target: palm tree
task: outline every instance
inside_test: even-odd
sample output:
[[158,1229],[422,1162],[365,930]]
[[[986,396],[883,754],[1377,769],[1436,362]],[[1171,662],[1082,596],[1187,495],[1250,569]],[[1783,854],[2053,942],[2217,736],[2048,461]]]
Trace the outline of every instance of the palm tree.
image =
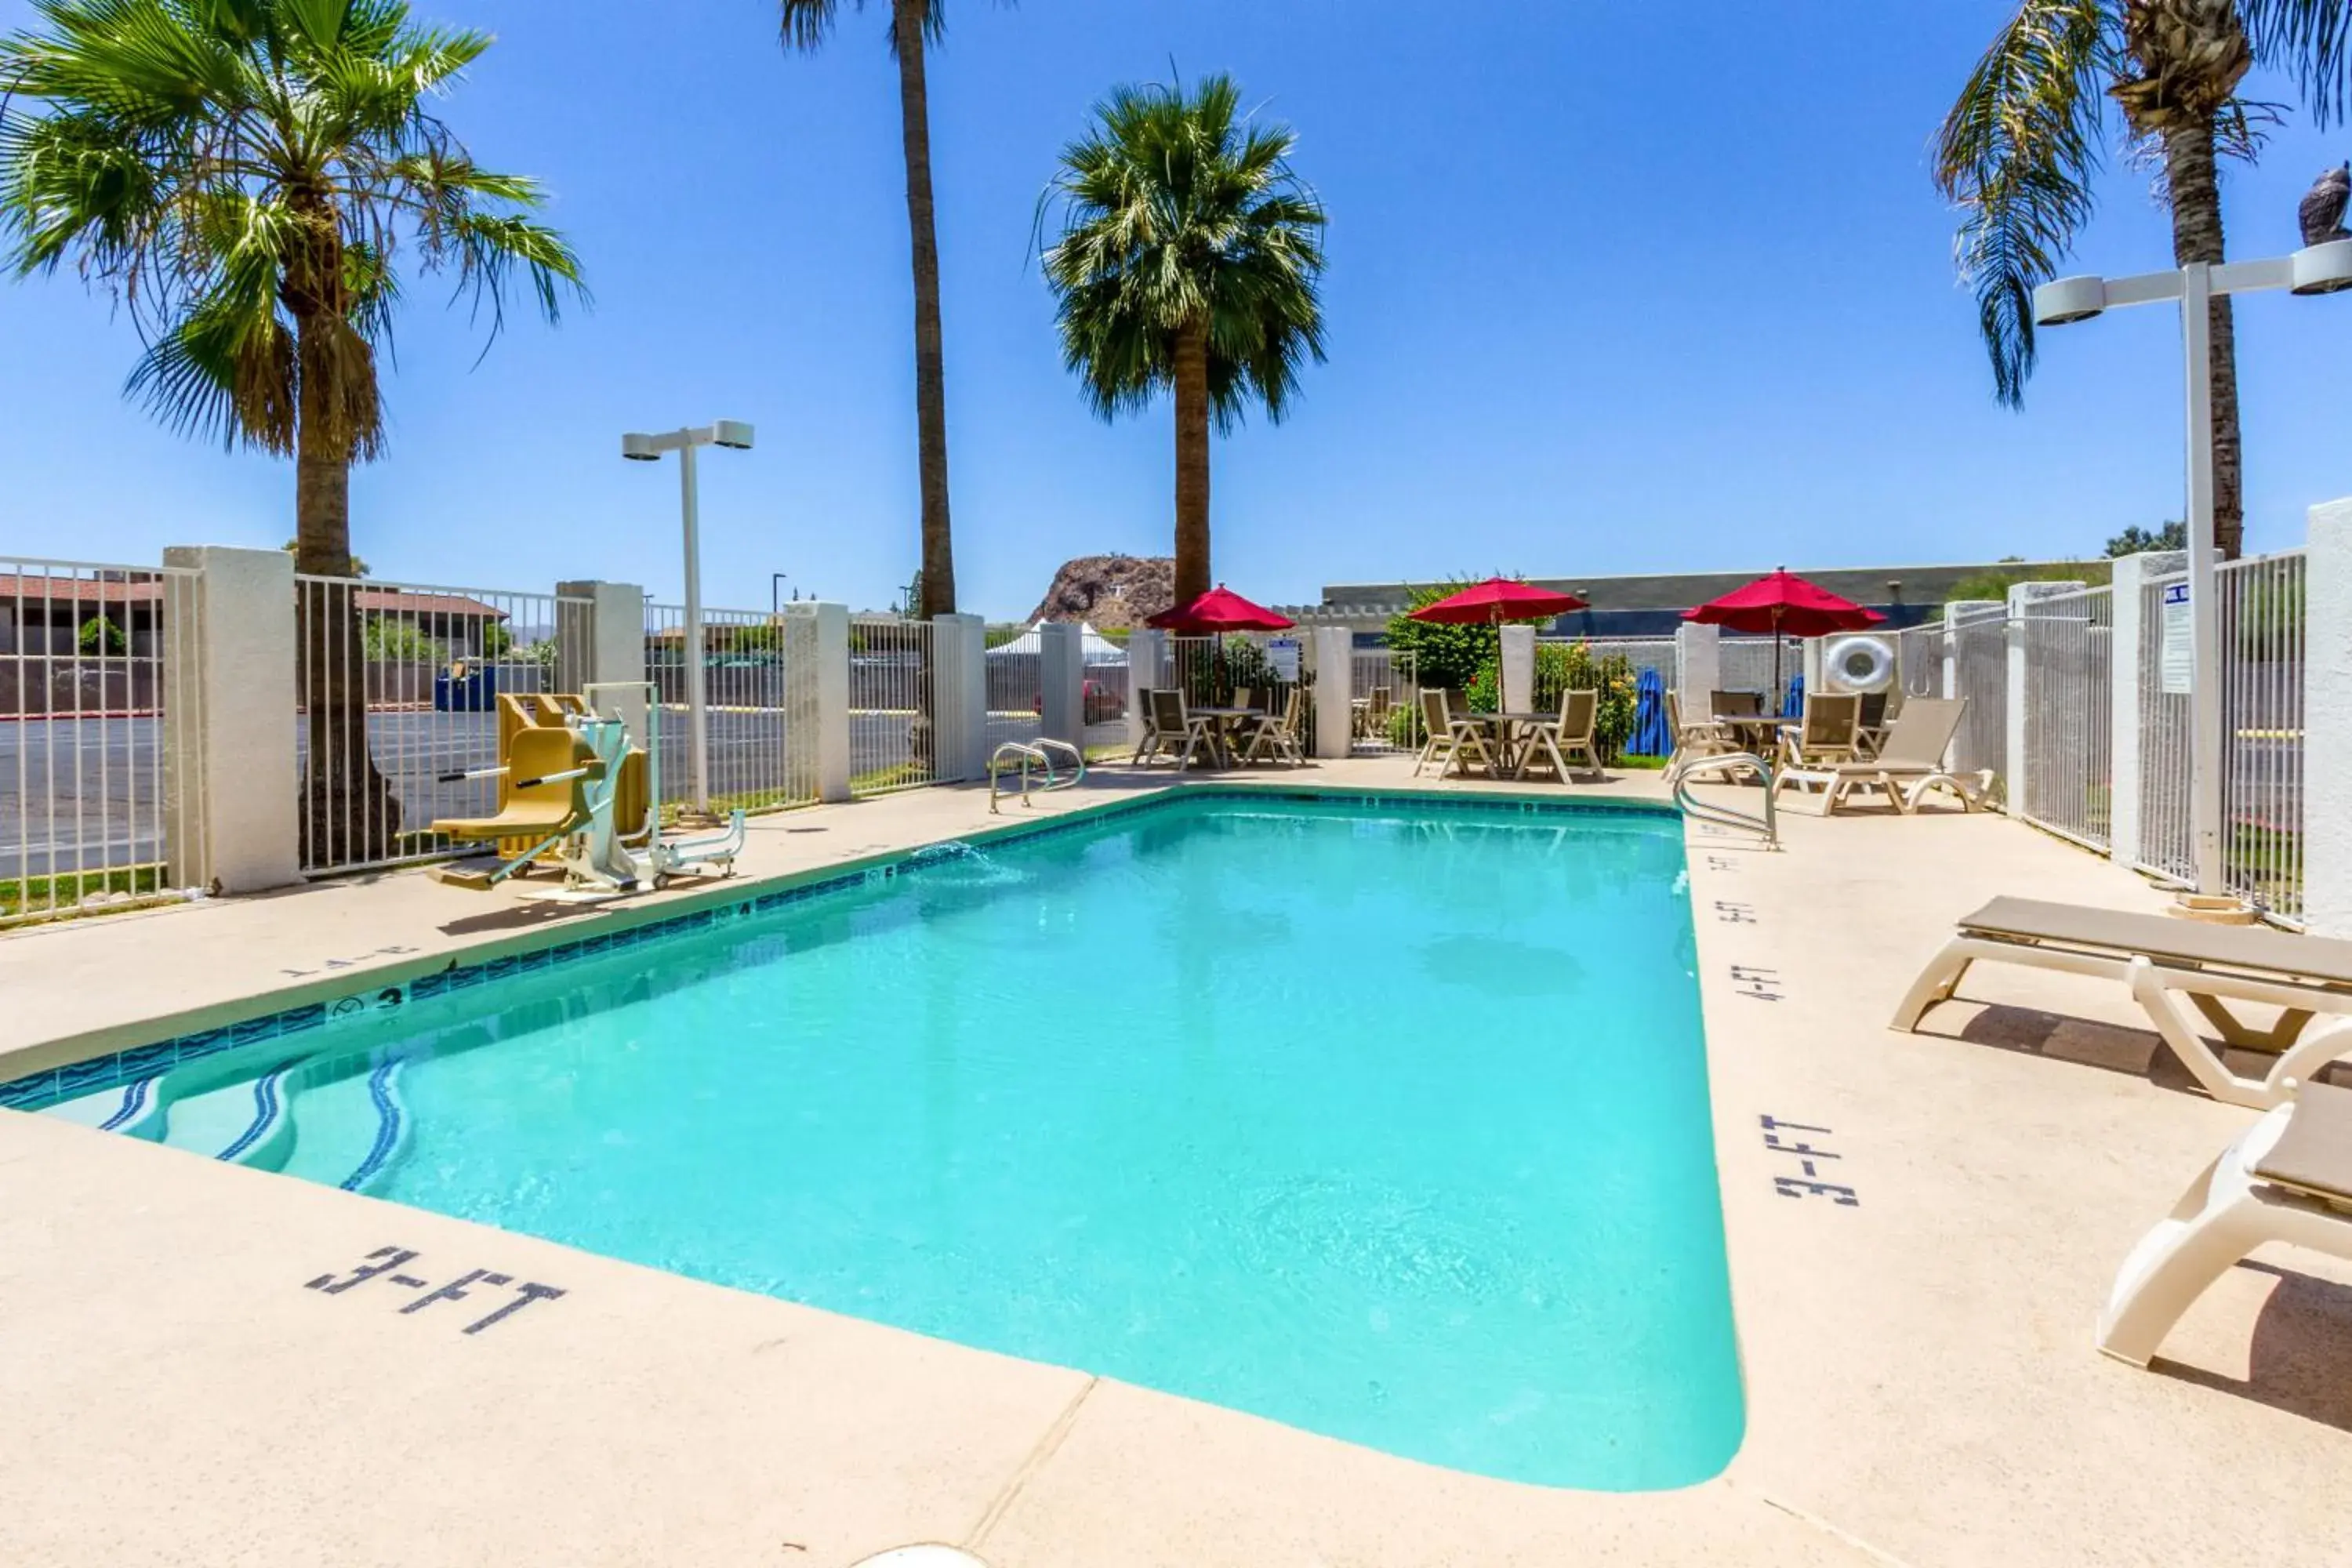
[[[385,445],[376,361],[400,293],[397,252],[411,246],[421,271],[447,274],[497,331],[518,275],[549,321],[581,274],[565,241],[528,216],[541,200],[534,181],[479,168],[427,105],[492,44],[488,34],[412,24],[404,0],[33,0],[43,27],[0,40],[0,86],[47,111],[0,115],[0,231],[18,275],[52,271],[68,257],[128,310],[148,347],[126,390],[181,431],[295,458],[297,571],[340,577],[352,571],[348,473]],[[304,817],[308,864],[341,864],[383,857],[399,826],[398,808],[368,753],[358,616],[339,602],[337,614],[305,614],[302,635],[308,762]]]
[[[943,0],[887,0],[891,10],[890,47],[898,70],[902,138],[914,286],[921,559],[917,614],[925,618],[955,612],[956,599],[950,510],[940,269],[931,173],[925,49],[944,37]],[[841,0],[780,0],[782,35],[786,48],[813,53],[829,38],[841,8]]]
[[[2107,100],[2115,100],[2131,142],[2158,163],[2171,213],[2176,265],[2225,259],[2217,165],[2221,155],[2254,156],[2272,109],[2238,99],[2237,88],[2255,63],[2293,76],[2320,124],[2344,114],[2352,85],[2352,0],[2024,0],[1980,59],[1937,133],[1935,176],[1939,189],[1963,209],[1957,248],[1962,274],[1973,284],[2000,400],[2016,407],[2035,361],[2032,289],[2051,278],[2095,208],[2093,186],[2110,145]],[[2212,300],[2211,422],[2217,539],[2225,554],[2235,558],[2242,542],[2242,455],[2231,301]]]
[[1044,253],[1045,276],[1055,296],[1066,365],[1080,374],[1088,402],[1107,420],[1147,405],[1162,386],[1172,390],[1176,431],[1174,595],[1181,604],[1211,586],[1210,425],[1228,433],[1254,397],[1276,423],[1286,416],[1305,360],[1324,361],[1320,290],[1325,212],[1288,164],[1296,136],[1285,126],[1251,123],[1238,113],[1239,91],[1228,77],[1213,75],[1188,95],[1181,84],[1120,88],[1096,108],[1097,124],[1062,152],[1060,168],[1039,202],[1039,228],[1055,199],[1062,205],[1063,233]]

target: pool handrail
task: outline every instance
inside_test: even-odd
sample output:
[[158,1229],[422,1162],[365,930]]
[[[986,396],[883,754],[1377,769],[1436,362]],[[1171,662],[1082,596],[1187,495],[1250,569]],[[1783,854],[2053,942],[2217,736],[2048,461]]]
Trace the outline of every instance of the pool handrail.
[[[1062,740],[1042,737],[1028,742],[1006,742],[996,747],[989,764],[991,814],[1000,813],[1001,779],[1009,760],[1018,758],[1022,804],[1032,806],[1030,780],[1033,763],[1045,768],[1044,790],[1048,791],[1070,787],[1083,782],[1087,774],[1084,755],[1078,747]],[[1075,769],[1067,777],[1057,773],[1054,761],[1053,752],[1066,752]]]
[[[1771,765],[1755,752],[1708,755],[1675,771],[1674,781],[1674,801],[1686,817],[1759,834],[1769,848],[1779,849],[1776,805]],[[1764,789],[1762,816],[1757,816],[1725,806],[1699,801],[1689,792],[1693,776],[1701,772],[1714,772],[1740,766],[1751,767],[1761,778]]]

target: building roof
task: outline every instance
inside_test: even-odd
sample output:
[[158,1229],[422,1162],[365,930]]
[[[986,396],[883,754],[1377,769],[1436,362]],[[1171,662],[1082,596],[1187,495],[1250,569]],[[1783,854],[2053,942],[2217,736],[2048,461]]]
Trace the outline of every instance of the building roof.
[[[0,601],[17,599],[92,604],[155,602],[162,596],[163,580],[155,575],[127,579],[0,574]],[[509,614],[480,600],[461,595],[410,591],[403,589],[361,587],[352,596],[355,607],[367,612],[428,615],[459,618],[506,621]]]
[[[1977,563],[1810,568],[1792,568],[1798,574],[1857,603],[1882,609],[1889,605],[1937,605],[1946,601],[1953,585],[1968,578],[1991,573],[2030,575],[2048,567],[2093,563],[2044,562],[2000,562]],[[1526,579],[1539,586],[1574,593],[1598,611],[1679,610],[1709,601],[1743,585],[1771,569],[1768,566],[1730,571]],[[1404,605],[1416,584],[1397,582],[1326,585],[1322,602],[1326,610],[1354,613]]]

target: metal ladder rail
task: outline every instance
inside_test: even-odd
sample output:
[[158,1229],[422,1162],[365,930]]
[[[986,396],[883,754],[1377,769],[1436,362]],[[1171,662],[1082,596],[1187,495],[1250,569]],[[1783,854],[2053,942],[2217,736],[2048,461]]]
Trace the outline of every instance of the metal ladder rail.
[[[1768,847],[1778,849],[1777,809],[1771,768],[1765,759],[1751,752],[1705,757],[1675,773],[1673,795],[1677,806],[1690,818],[1759,834]],[[1764,795],[1763,812],[1760,817],[1698,800],[1690,792],[1694,773],[1745,764],[1758,773],[1763,781]]]
[[[1001,779],[1008,759],[1018,758],[1023,805],[1032,805],[1030,782],[1032,763],[1042,765],[1045,772],[1045,791],[1073,787],[1086,778],[1085,758],[1077,747],[1057,739],[1041,738],[1032,743],[1007,742],[998,745],[989,763],[991,813],[1000,813]],[[1075,771],[1066,778],[1057,773],[1052,753],[1055,751],[1067,753]]]

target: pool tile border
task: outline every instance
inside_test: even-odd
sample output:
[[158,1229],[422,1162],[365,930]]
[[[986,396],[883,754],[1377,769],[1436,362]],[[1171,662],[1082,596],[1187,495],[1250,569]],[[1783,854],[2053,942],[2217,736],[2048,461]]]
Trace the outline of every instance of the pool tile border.
[[301,1034],[388,1007],[630,949],[851,889],[871,885],[952,859],[940,851],[951,844],[972,847],[1057,837],[1095,828],[1108,821],[1206,799],[1348,803],[1365,806],[1550,816],[1612,816],[1679,819],[1680,812],[1663,803],[1614,800],[1580,801],[1503,795],[1462,795],[1303,785],[1184,784],[1133,798],[1083,807],[1034,822],[1012,822],[903,850],[848,868],[794,873],[801,879],[612,931],[470,962],[460,958],[403,983],[385,983],[330,1001],[313,1002],[89,1058],[0,1082],[0,1108],[28,1110],[147,1079],[171,1068],[264,1040]]

